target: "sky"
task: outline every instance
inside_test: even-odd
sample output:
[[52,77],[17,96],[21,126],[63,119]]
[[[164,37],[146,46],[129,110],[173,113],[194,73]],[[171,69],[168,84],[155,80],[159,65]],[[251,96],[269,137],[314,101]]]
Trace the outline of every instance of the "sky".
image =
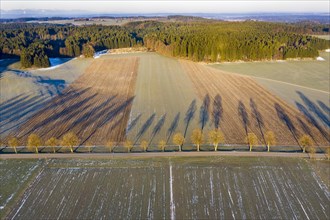
[[261,12],[295,12],[299,13],[308,12],[325,12],[330,13],[330,4],[328,0],[317,0],[313,1],[303,0],[282,0],[272,1],[268,0],[264,1],[260,0],[251,1],[247,0],[235,0],[229,1],[215,0],[211,1],[187,0],[176,1],[162,0],[158,1],[148,0],[143,1],[137,0],[123,0],[119,1],[105,0],[90,1],[86,0],[69,0],[65,1],[57,0],[47,0],[49,1],[39,0],[30,1],[28,0],[1,0],[0,2],[1,10],[29,9],[46,10],[65,10],[84,11],[100,13],[238,13]]

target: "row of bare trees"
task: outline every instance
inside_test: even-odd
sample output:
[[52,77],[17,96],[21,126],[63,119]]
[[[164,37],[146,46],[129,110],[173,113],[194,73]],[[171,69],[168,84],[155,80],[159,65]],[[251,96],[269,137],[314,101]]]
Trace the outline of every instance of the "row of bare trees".
[[[198,151],[200,151],[200,146],[205,143],[213,144],[214,151],[218,151],[219,144],[223,144],[225,140],[224,134],[219,129],[215,129],[208,132],[208,142],[205,141],[205,135],[201,129],[196,129],[192,131],[191,142],[196,145]],[[52,137],[45,142],[44,145],[52,147],[52,151],[56,154],[56,146],[60,146],[67,147],[72,154],[74,152],[73,147],[79,145],[79,138],[72,132],[68,132],[70,133],[65,134],[61,140],[54,137]],[[306,150],[312,155],[316,154],[316,149],[313,144],[312,138],[307,135],[303,135],[299,140],[299,142],[305,154]],[[41,138],[36,134],[31,134],[28,138],[27,143],[28,150],[32,150],[38,153],[40,148],[43,144]],[[271,131],[267,131],[264,136],[267,146],[267,151],[270,152],[270,147],[276,145],[276,139],[275,134]],[[185,142],[184,136],[180,133],[175,133],[172,139],[172,143],[178,147],[180,152],[182,151],[182,147]],[[258,140],[257,136],[253,133],[248,133],[245,139],[246,143],[249,145],[249,149],[251,152],[254,146],[258,145]],[[8,141],[8,146],[14,149],[14,152],[17,153],[17,148],[19,144],[18,139],[14,137],[10,137]],[[134,143],[127,139],[124,143],[124,147],[126,147],[128,152],[131,152]],[[140,147],[143,151],[147,151],[149,144],[145,139],[140,142]],[[159,140],[158,147],[164,152],[167,144],[165,140]],[[112,153],[116,144],[114,141],[109,141],[106,145],[109,149]],[[91,151],[92,144],[87,143],[85,146],[88,147],[89,153]],[[327,148],[327,153],[329,159],[330,156],[330,148]]]
[[[72,132],[69,132],[63,136],[62,140],[58,140],[57,138],[53,137],[52,137],[45,142],[44,145],[52,147],[53,152],[56,153],[56,146],[60,145],[69,148],[71,153],[73,153],[73,147],[78,145],[79,144],[79,140],[77,136]],[[43,144],[43,143],[40,137],[36,134],[30,134],[27,141],[27,146],[29,150],[32,150],[36,152],[34,153],[39,153],[39,149]],[[8,146],[14,149],[14,152],[17,153],[17,148],[19,144],[19,140],[15,137],[11,137],[8,141]]]

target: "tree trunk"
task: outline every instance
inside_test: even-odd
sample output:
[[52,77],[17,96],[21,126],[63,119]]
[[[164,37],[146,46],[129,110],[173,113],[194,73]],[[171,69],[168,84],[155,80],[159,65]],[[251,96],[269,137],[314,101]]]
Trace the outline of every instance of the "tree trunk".
[[250,143],[249,147],[250,147],[249,151],[252,151],[252,145]]
[[270,147],[269,143],[267,144],[268,152],[270,152]]
[[198,143],[197,146],[197,151],[200,151],[200,147]]
[[14,150],[17,155],[17,150],[15,146],[14,149]]
[[215,150],[216,152],[218,148],[218,144],[215,144]]
[[53,145],[53,153],[56,153],[55,148]]
[[179,145],[179,150],[181,153],[181,145]]
[[36,154],[38,154],[38,147],[35,147]]
[[306,147],[304,145],[303,149],[303,153],[305,153]]
[[70,147],[70,150],[72,154],[73,152],[73,147]]

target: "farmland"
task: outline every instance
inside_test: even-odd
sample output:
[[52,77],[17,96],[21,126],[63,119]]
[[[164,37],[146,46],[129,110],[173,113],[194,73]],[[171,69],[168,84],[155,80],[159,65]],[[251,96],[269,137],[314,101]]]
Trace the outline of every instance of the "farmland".
[[253,219],[257,218],[274,219],[329,219],[329,190],[319,177],[310,162],[303,159],[281,158],[210,157],[178,158],[133,158],[127,159],[123,158],[106,160],[74,159],[50,160],[38,174],[17,203],[12,206],[12,210],[6,218],[11,219],[34,219],[38,218],[47,219],[59,218],[72,219],[106,218],[110,216],[117,219],[130,219],[134,218],[143,219],[215,219],[242,218]]
[[10,133],[16,130],[33,115],[41,109],[45,107],[49,100],[59,94],[71,83],[83,73],[92,60],[90,59],[74,59],[67,62],[56,68],[39,69],[31,70],[21,70],[17,68],[17,60],[7,59],[9,60],[2,60],[0,64],[1,68],[0,89],[1,93],[0,104],[0,125],[1,129],[0,133],[0,137],[5,137]]
[[128,138],[136,143],[146,139],[150,143],[156,144],[161,140],[165,140],[168,144],[172,144],[172,136],[176,132],[182,132],[189,142],[192,129],[199,127],[199,113],[198,109],[201,105],[201,100],[195,95],[193,86],[188,77],[183,71],[179,62],[175,59],[162,56],[155,53],[147,54],[140,54],[140,60],[137,80],[135,92],[135,96],[129,121],[127,130]]
[[323,127],[314,121],[314,125],[301,114],[297,110],[286,103],[266,90],[250,77],[242,76],[224,72],[202,65],[187,61],[182,61],[183,68],[190,77],[200,98],[204,98],[205,108],[210,110],[205,112],[205,118],[211,118],[215,127],[219,127],[224,132],[227,143],[244,143],[244,138],[248,132],[252,132],[257,135],[260,143],[264,143],[264,135],[267,130],[273,130],[277,137],[277,141],[279,145],[297,145],[299,137],[303,134],[308,133],[318,145],[326,145],[328,142],[328,133]]
[[81,145],[90,142],[97,144],[105,144],[106,141],[114,139],[118,141],[124,141],[126,126],[129,115],[134,90],[138,60],[137,58],[124,59],[108,59],[100,58],[94,60],[92,64],[87,68],[85,73],[81,76],[58,96],[50,101],[43,109],[41,113],[33,116],[24,124],[20,128],[15,135],[21,140],[26,140],[27,136],[32,132],[36,133],[45,140],[53,136],[60,137],[67,132],[72,131],[80,137]]
[[[296,108],[310,118],[313,117],[312,121],[316,121],[326,127],[330,127],[329,120],[329,93],[330,89],[329,86],[330,74],[329,70],[330,60],[330,53],[322,52],[320,54],[326,61],[296,61],[274,62],[257,62],[235,63],[229,63],[210,65],[210,66],[223,71],[228,71],[232,73],[237,73],[253,77],[257,82],[271,92]],[[306,114],[307,109],[312,114]]]
[[0,178],[1,182],[0,195],[0,218],[3,219],[5,213],[9,211],[9,206],[15,203],[13,202],[18,199],[20,195],[28,185],[29,181],[34,179],[33,174],[37,173],[40,166],[41,168],[42,160],[0,160],[0,173],[1,171]]
[[326,52],[320,52],[320,57],[324,58],[324,61],[311,60],[291,61],[286,61],[278,62],[274,61],[256,62],[233,63],[213,64],[209,66],[225,71],[232,72],[255,77],[269,79],[293,84],[323,91],[328,92],[330,89],[329,87],[330,73],[329,67],[330,63],[330,53]]

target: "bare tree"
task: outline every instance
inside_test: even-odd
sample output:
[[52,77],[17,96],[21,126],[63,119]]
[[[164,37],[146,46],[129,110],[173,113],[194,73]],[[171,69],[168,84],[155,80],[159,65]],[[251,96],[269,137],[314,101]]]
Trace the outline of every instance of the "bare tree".
[[299,142],[303,149],[303,153],[307,152],[306,151],[306,148],[309,147],[313,146],[313,142],[311,137],[308,135],[303,135],[299,140]]
[[142,140],[144,141],[141,141],[140,145],[144,152],[146,152],[146,151],[148,147],[148,142],[146,140]]
[[162,140],[160,140],[158,145],[163,152],[164,152],[166,144],[166,141]]
[[209,142],[214,145],[214,150],[217,151],[218,147],[219,142],[220,143],[223,143],[224,141],[224,136],[222,132],[218,129],[214,129],[216,130],[211,130],[208,135],[209,139]]
[[88,148],[88,152],[91,153],[91,149],[93,145],[91,142],[88,142],[84,145]]
[[194,129],[192,133],[191,140],[197,147],[197,151],[200,151],[200,145],[203,143],[204,139],[203,135],[202,130],[198,129]]
[[17,154],[18,139],[14,137],[11,137],[8,141],[8,146],[14,149],[15,153]]
[[249,145],[249,151],[252,151],[252,148],[253,146],[258,144],[258,140],[257,136],[253,133],[248,133],[246,139],[246,141]]
[[326,152],[326,156],[329,161],[330,159],[330,146],[328,146],[325,151]]
[[133,143],[131,141],[127,140],[126,140],[124,144],[124,145],[127,149],[128,153],[130,152],[133,147]]
[[275,145],[276,144],[276,140],[275,135],[272,131],[267,131],[265,135],[265,138],[267,145],[268,152],[270,152],[270,147],[271,145]]
[[106,145],[110,152],[110,153],[113,152],[113,149],[115,145],[115,142],[114,142],[110,140],[110,141],[107,142]]
[[184,136],[180,133],[175,133],[177,134],[174,134],[173,138],[173,142],[174,144],[179,146],[179,151],[181,151],[182,145],[183,145],[185,140]]
[[308,149],[307,148],[309,155],[310,153],[310,158],[313,159],[315,159],[316,149],[316,147],[314,146],[309,146]]
[[72,132],[70,132],[68,133],[63,136],[62,143],[63,146],[69,147],[69,148],[72,154],[73,152],[73,147],[78,145],[79,144],[79,140],[77,136]]
[[53,153],[56,153],[56,149],[55,148],[59,143],[59,141],[54,137],[52,137],[46,141],[46,145],[52,147],[53,151]]
[[38,154],[38,150],[41,145],[41,140],[37,134],[31,134],[30,136],[29,134],[28,141],[27,145],[29,149],[33,149],[34,148],[36,153]]

